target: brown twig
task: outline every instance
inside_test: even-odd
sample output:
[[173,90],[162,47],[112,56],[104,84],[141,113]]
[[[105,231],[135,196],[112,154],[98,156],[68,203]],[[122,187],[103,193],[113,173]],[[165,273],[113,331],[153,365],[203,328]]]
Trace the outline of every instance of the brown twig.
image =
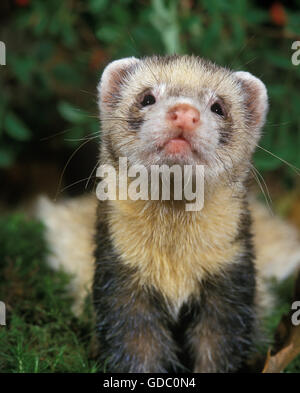
[[[275,335],[275,345],[273,351],[269,349],[265,363],[262,373],[278,373],[284,370],[300,353],[300,323],[296,325],[292,323],[292,314],[296,311],[291,310],[289,314],[283,316],[276,330]],[[293,301],[300,301],[300,272],[299,270],[295,285]]]

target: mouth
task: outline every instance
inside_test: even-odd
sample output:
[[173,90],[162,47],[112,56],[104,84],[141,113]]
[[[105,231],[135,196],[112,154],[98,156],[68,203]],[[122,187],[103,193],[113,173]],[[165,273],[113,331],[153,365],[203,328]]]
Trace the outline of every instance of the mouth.
[[183,136],[180,136],[169,139],[163,146],[163,149],[166,154],[170,155],[174,155],[181,154],[179,155],[185,154],[189,154],[192,152],[192,148],[190,143]]

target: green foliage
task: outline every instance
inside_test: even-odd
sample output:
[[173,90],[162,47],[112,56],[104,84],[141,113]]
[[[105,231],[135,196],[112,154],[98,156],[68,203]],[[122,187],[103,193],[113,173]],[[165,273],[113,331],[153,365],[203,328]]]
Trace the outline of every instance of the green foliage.
[[86,310],[80,318],[76,318],[71,311],[72,300],[68,297],[66,289],[70,279],[67,275],[61,272],[55,272],[46,266],[45,259],[47,252],[46,246],[43,236],[43,228],[40,223],[27,220],[18,214],[0,218],[0,299],[6,304],[7,314],[7,326],[0,326],[0,372],[97,372],[96,362],[89,358],[88,352],[92,327],[92,319],[91,304],[87,303]]
[[[111,2],[107,0],[75,0],[71,2],[31,0],[26,7],[15,7],[0,28],[0,38],[5,41],[7,49],[7,65],[0,68],[0,88],[2,92],[0,100],[0,166],[10,166],[19,155],[27,152],[29,139],[38,140],[46,136],[65,131],[59,138],[60,146],[68,144],[75,148],[85,136],[96,132],[98,128],[95,88],[101,71],[106,63],[115,58],[134,55],[141,56],[156,53],[192,53],[209,58],[222,65],[237,69],[246,69],[262,78],[268,87],[270,98],[270,112],[261,146],[296,166],[300,166],[298,147],[300,140],[300,119],[298,113],[300,105],[300,67],[291,64],[291,45],[300,35],[300,19],[299,0],[293,8],[285,8],[286,22],[281,26],[272,21],[269,10],[258,4],[245,0],[235,0],[228,2],[213,0],[196,0],[192,2],[175,0],[150,0],[146,1],[120,0]],[[259,148],[254,160],[259,170],[274,170],[284,165],[280,160]]]
[[18,116],[12,112],[8,112],[5,117],[4,120],[4,128],[7,134],[11,137],[18,141],[24,141],[28,140],[31,136],[30,132],[26,126]]

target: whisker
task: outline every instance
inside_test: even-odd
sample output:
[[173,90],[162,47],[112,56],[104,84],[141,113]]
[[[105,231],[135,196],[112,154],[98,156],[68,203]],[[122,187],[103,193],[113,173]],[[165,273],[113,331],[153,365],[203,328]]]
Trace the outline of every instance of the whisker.
[[[258,172],[254,166],[252,164],[250,170],[263,195],[266,202],[267,207],[272,216],[273,214],[274,216],[270,203],[272,204],[272,200],[271,200],[269,192],[267,186],[266,188],[268,196],[267,198],[267,196],[264,188],[258,176]],[[264,178],[263,180],[264,184],[265,184]]]
[[79,91],[92,96],[94,97],[98,97],[98,95],[97,94],[86,90],[80,89],[79,90]]
[[67,161],[67,162],[64,167],[60,177],[56,194],[54,200],[56,200],[59,193],[59,190],[62,184],[62,180],[67,167],[70,162],[77,152],[84,146],[91,141],[88,139],[79,146],[71,155]]
[[40,139],[41,143],[43,141],[51,140],[50,139],[60,135],[62,135],[70,131],[72,129],[70,128],[67,129],[48,136],[44,137]]
[[265,125],[265,127],[273,127],[286,126],[292,124],[292,122],[288,122],[276,123],[272,123],[266,122]]
[[88,140],[92,140],[98,138],[98,135],[93,136],[89,137],[88,136],[81,138],[65,138],[64,141],[75,142],[83,141]]
[[75,185],[87,180],[88,179],[87,177],[82,179],[81,179],[70,184],[71,185],[66,186],[62,189],[59,191],[58,195],[62,193],[66,190],[70,188]]
[[[87,189],[89,183],[92,177],[94,172],[99,164],[99,162],[97,162],[90,174],[85,185],[85,189]],[[95,177],[96,179],[96,176]]]
[[251,164],[252,167],[254,171],[255,171],[262,181],[266,190],[268,198],[271,204],[273,204],[273,202],[267,185],[264,178],[260,172],[259,172],[255,166]]
[[289,167],[298,175],[300,175],[300,169],[295,166],[282,158],[273,153],[268,150],[257,144],[256,146],[261,149],[267,153],[268,153],[279,160],[284,163]]

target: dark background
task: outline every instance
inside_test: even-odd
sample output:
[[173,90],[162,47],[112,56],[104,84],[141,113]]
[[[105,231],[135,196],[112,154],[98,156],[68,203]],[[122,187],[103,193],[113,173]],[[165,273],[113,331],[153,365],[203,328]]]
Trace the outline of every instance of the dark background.
[[[233,0],[228,2],[215,0],[124,0],[120,1],[98,0],[0,0],[0,40],[5,42],[7,55],[6,66],[0,66],[0,198],[2,205],[11,207],[40,193],[46,193],[53,198],[61,193],[78,194],[93,186],[93,173],[98,151],[98,138],[87,140],[99,130],[96,88],[103,67],[111,60],[122,57],[172,53],[193,53],[210,59],[219,64],[238,70],[248,70],[263,80],[268,88],[270,99],[270,110],[261,146],[296,167],[300,167],[300,66],[294,66],[291,61],[293,41],[300,40],[300,0],[286,2]],[[290,198],[298,198],[298,175],[288,165],[264,150],[258,149],[254,159],[257,168],[264,177],[271,194],[284,206]],[[282,204],[282,196],[287,196]]]

